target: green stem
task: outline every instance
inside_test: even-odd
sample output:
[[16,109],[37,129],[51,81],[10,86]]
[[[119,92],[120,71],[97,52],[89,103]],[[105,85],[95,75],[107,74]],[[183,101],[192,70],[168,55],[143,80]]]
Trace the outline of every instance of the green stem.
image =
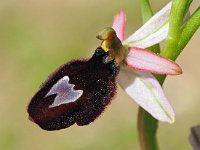
[[[170,49],[166,50],[168,49],[163,50],[160,54],[161,55],[174,61],[175,61],[187,44],[190,40],[194,34],[198,29],[200,26],[200,7],[198,7],[198,8],[192,15],[186,23],[181,27],[178,28],[181,28],[181,33],[180,38],[177,45],[175,47],[177,48],[175,49],[172,48],[170,51]],[[162,85],[166,77],[166,75],[156,75],[157,80],[159,81],[161,85]],[[189,7],[193,0],[189,0],[186,6],[184,14],[186,14],[186,13],[189,8]],[[165,44],[172,44],[169,41]],[[171,46],[167,46],[164,48],[169,47]],[[174,38],[173,35],[172,38]]]
[[[137,122],[140,145],[141,149],[144,150],[157,150],[158,148],[157,140],[156,135],[157,130],[158,126],[158,121],[152,117],[149,113],[144,110],[143,108],[139,107],[138,118],[138,122]],[[143,23],[144,23],[150,19],[153,15],[153,13],[151,7],[151,6],[148,0],[140,0],[141,4],[141,8],[143,19]],[[160,48],[159,44],[157,44],[155,45],[148,48],[148,49],[156,53],[158,53],[160,52]]]
[[141,5],[141,9],[142,15],[143,23],[147,22],[153,15],[153,12],[151,8],[150,2],[147,0],[140,0]]
[[191,0],[173,0],[172,8],[170,17],[169,32],[167,39],[165,43],[165,46],[163,50],[160,54],[160,55],[170,59],[173,60],[177,57],[176,52],[178,48],[178,44],[181,36],[181,27],[183,23],[184,18],[187,10],[188,10],[189,5],[191,4]]
[[140,144],[141,150],[157,150],[158,148],[157,140],[156,135],[157,130],[158,126],[158,121],[152,117],[149,113],[144,110],[143,108],[139,107],[138,118],[138,128]]
[[[185,47],[188,43],[196,31],[199,29],[200,25],[200,7],[197,8],[197,9],[192,15],[189,20],[185,23],[183,27],[181,27],[182,32],[181,33],[180,39],[177,46],[176,50],[174,49],[173,53],[168,51],[163,51],[162,50],[161,55],[174,61],[175,61]],[[157,80],[159,81],[161,85],[162,85],[166,77],[166,75],[156,75]],[[191,0],[190,3],[191,5]]]
[[[179,46],[179,44],[181,40],[183,37],[183,30],[181,29],[185,15],[187,12],[189,8],[189,7],[193,0],[173,0],[172,8],[170,18],[169,28],[169,32],[165,45],[164,49],[161,51],[160,55],[164,57],[175,61],[176,59],[180,54],[182,50],[181,47],[183,48],[183,46]],[[163,84],[166,78],[166,75],[156,75],[157,80],[158,80],[161,85]],[[180,45],[184,45],[182,42]]]
[[[166,41],[165,47],[161,54],[163,56],[170,59],[175,60],[186,45],[197,29],[198,29],[199,25],[200,10],[198,9],[186,24],[181,28],[183,21],[185,15],[188,10],[192,0],[173,0],[172,10],[170,18],[169,33],[168,37]],[[156,136],[157,131],[158,127],[158,121],[155,119],[147,112],[142,108],[140,106],[138,116],[138,128],[140,144],[142,150],[157,150],[158,146]],[[141,8],[143,17],[143,22],[146,22],[153,14],[150,4],[148,0],[140,0],[141,4]],[[156,77],[160,84],[163,85],[166,75],[156,75]],[[159,52],[160,50],[159,45],[149,48],[154,52]]]

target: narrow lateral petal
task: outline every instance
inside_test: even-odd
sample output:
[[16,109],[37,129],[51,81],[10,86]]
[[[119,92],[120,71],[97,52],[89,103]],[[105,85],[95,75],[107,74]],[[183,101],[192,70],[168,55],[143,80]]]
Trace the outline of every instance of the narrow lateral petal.
[[169,20],[171,8],[172,2],[170,2],[162,9],[157,13],[148,21],[139,29],[133,34],[129,37],[123,42],[124,45],[141,47],[142,48],[150,47],[151,46],[161,42],[162,41],[167,37],[169,28]]
[[126,24],[126,15],[124,11],[121,11],[115,15],[112,28],[116,31],[117,37],[122,41],[124,40],[124,36]]
[[164,122],[173,123],[175,119],[175,115],[173,110],[166,97],[165,96],[162,88],[158,82],[153,76],[153,75],[149,73],[139,72],[135,72],[129,68],[125,67],[126,66],[121,66],[119,75],[118,76],[118,80],[117,80],[119,84],[126,93],[137,103],[148,112],[156,119]]
[[176,75],[181,74],[182,72],[182,70],[179,65],[172,61],[154,53],[148,50],[140,48],[134,47],[129,47],[129,51],[127,56],[126,58],[126,62],[127,66],[136,70],[140,70],[142,71],[155,73],[159,74]]

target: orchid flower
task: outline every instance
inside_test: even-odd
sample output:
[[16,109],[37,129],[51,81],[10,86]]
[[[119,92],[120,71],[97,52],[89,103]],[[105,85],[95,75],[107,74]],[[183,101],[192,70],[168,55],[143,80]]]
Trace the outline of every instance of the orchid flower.
[[125,92],[142,107],[158,120],[171,123],[174,122],[174,112],[163,92],[162,88],[158,82],[151,73],[174,75],[181,74],[182,72],[181,68],[174,62],[145,49],[144,48],[148,47],[160,42],[166,38],[168,30],[168,20],[170,12],[171,4],[170,3],[154,16],[143,26],[131,36],[124,41],[124,37],[126,18],[125,13],[122,11],[116,15],[114,19],[113,28],[107,28],[101,31],[97,37],[98,39],[103,40],[100,47],[97,47],[93,55],[90,59],[76,59],[65,63],[53,72],[42,85],[32,98],[28,106],[27,112],[28,111],[30,120],[36,123],[43,129],[51,131],[63,129],[69,127],[75,123],[80,126],[88,125],[96,119],[106,108],[113,98],[116,92],[116,79]]
[[[144,49],[151,46],[156,44],[162,41],[167,37],[169,25],[169,21],[168,23],[172,3],[171,2],[162,9],[157,13],[137,31],[126,39],[124,40],[125,29],[126,23],[126,15],[124,11],[119,12],[114,18],[113,26],[112,27],[115,31],[118,38],[123,44],[123,48],[119,48],[118,53],[121,57],[115,57],[116,61],[120,64],[120,71],[118,77],[118,82],[122,89],[137,103],[144,109],[152,115],[156,119],[164,122],[173,123],[175,119],[175,115],[173,110],[169,102],[165,96],[162,88],[159,83],[154,77],[151,73],[163,74],[172,75],[177,75],[182,73],[181,68],[174,62],[158,55],[148,50]],[[107,28],[98,35],[99,39],[103,40],[102,45],[102,49],[108,49],[107,51],[112,48],[112,44],[109,45],[110,38],[105,38],[106,33],[108,37],[112,37],[113,32],[110,31],[113,29]]]

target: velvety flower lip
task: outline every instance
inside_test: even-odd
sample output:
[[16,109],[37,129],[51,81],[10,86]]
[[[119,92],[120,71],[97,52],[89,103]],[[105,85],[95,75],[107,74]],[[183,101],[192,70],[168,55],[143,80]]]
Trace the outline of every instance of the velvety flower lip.
[[93,55],[90,59],[79,59],[73,60],[64,64],[54,71],[40,87],[38,91],[34,95],[31,100],[28,106],[27,111],[29,115],[29,119],[39,125],[42,129],[50,131],[58,130],[63,129],[69,127],[75,123],[80,126],[88,125],[89,124],[99,117],[106,108],[108,104],[110,104],[116,93],[116,77],[119,71],[119,67],[115,64],[114,60],[109,60],[108,52],[105,52],[102,48],[98,47]]
[[169,19],[172,3],[170,2],[158,12],[147,22],[143,26],[130,36],[124,40],[125,29],[126,23],[126,15],[124,11],[121,11],[114,17],[113,28],[115,30],[118,37],[122,42],[124,46],[127,50],[127,55],[125,59],[125,66],[123,63],[121,66],[117,81],[123,90],[137,103],[148,112],[156,119],[164,122],[173,123],[175,119],[175,115],[173,109],[170,104],[168,100],[164,94],[163,90],[159,83],[151,73],[174,75],[182,74],[182,70],[179,65],[172,61],[158,55],[144,48],[146,48],[161,42],[167,37],[169,26]]

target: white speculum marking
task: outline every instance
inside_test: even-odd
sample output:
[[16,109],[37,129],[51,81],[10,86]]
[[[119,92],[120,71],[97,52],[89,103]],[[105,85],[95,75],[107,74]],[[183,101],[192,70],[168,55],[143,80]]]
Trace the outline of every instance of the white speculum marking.
[[50,105],[49,108],[56,107],[62,104],[66,104],[72,102],[74,102],[82,96],[83,92],[83,90],[74,90],[74,86],[75,86],[74,84],[70,84],[69,81],[69,77],[67,76],[65,76],[59,80],[56,84],[54,84],[50,91],[49,91],[45,97],[55,94],[57,94],[57,95],[53,103],[53,104]]

